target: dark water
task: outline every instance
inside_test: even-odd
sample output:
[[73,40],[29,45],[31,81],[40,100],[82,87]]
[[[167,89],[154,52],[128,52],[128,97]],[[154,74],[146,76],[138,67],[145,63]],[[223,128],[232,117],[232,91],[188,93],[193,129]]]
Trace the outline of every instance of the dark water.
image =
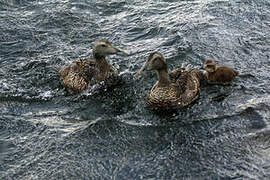
[[[270,60],[270,2],[266,0],[238,0],[224,1],[220,0],[184,1],[119,1],[53,0],[49,1],[35,0],[0,0],[0,146],[0,179],[224,179],[270,179]],[[218,63],[233,67],[241,73],[230,86],[213,86],[203,87],[199,100],[193,106],[174,114],[162,115],[147,110],[144,100],[156,79],[155,73],[146,73],[139,79],[134,78],[135,73],[146,59],[149,53],[155,50],[160,50],[168,60],[170,69],[180,66],[183,61],[200,67],[206,58],[214,58]],[[98,94],[87,92],[80,95],[69,95],[61,85],[55,67],[65,66],[77,58],[91,56],[91,48],[93,41],[105,37],[115,44],[132,52],[130,56],[112,56],[109,60],[123,72],[123,82],[113,90]]]

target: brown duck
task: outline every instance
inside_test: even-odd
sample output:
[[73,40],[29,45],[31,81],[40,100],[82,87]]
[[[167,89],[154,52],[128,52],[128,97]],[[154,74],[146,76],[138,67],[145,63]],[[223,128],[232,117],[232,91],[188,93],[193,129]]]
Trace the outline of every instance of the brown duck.
[[156,70],[158,78],[158,80],[152,88],[146,102],[150,108],[155,109],[163,109],[180,108],[185,107],[192,103],[193,101],[197,99],[199,93],[200,87],[200,82],[203,78],[203,73],[198,69],[188,69],[184,70],[179,68],[168,74],[168,68],[167,63],[165,59],[161,53],[157,52],[154,52],[149,55],[148,60],[144,64],[140,70],[136,74],[138,77],[145,69],[150,71],[151,70]]
[[205,79],[206,79],[208,83],[213,84],[226,83],[232,80],[233,80],[234,77],[238,75],[238,72],[231,68],[226,66],[220,66],[215,64],[217,63],[213,60],[206,60],[203,66],[206,71],[205,75]]
[[128,55],[127,51],[114,46],[107,40],[102,39],[96,41],[93,46],[93,58],[79,59],[73,62],[68,66],[60,71],[62,81],[65,87],[75,93],[81,92],[90,86],[96,83],[103,81],[107,79],[113,75],[117,75],[118,71],[107,61],[106,56],[114,54],[121,52]]

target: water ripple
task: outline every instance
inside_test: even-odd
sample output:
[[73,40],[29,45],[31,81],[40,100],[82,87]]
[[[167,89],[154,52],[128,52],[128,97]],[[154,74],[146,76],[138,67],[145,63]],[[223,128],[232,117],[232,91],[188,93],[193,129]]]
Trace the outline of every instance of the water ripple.
[[[230,1],[216,0],[198,1],[124,1],[120,0],[102,1],[69,0],[37,1],[26,0],[14,1],[0,0],[0,114],[0,166],[0,179],[153,179],[195,179],[199,178],[216,179],[267,179],[269,175],[269,87],[270,71],[269,20],[270,3],[264,0]],[[156,73],[147,73],[141,78],[135,78],[134,75],[147,58],[149,53],[156,50],[161,51],[167,59],[171,70],[185,62],[201,67],[206,58],[213,58],[220,64],[231,66],[241,73],[229,86],[202,86],[200,98],[194,104],[183,110],[168,113],[151,111],[146,107],[145,100],[156,79]],[[103,91],[92,89],[78,95],[71,94],[65,90],[60,81],[58,69],[78,58],[92,56],[91,47],[94,41],[100,38],[107,38],[115,44],[132,52],[128,57],[110,56],[109,60],[121,73],[122,82],[116,88]]]

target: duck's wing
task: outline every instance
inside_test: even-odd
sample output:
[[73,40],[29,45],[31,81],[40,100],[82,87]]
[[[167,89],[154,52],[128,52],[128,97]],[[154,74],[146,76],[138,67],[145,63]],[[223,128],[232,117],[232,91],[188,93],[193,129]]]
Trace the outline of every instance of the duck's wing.
[[181,101],[182,105],[185,106],[189,105],[191,103],[195,100],[197,99],[200,89],[200,82],[203,78],[204,77],[203,72],[202,72],[198,69],[192,69],[190,70],[182,73],[182,75],[177,80],[175,84],[178,88],[177,95]]
[[96,65],[95,59],[85,58],[87,59],[79,59],[71,63],[71,64],[64,68],[60,70],[61,76],[63,78],[69,74],[70,73],[80,73],[82,76],[82,72],[89,73],[89,69],[94,69],[95,67],[95,63]]
[[80,75],[84,77],[85,78],[90,81],[95,75],[96,73],[96,63],[95,59],[92,59],[88,58],[86,59],[81,59],[82,67],[80,71]]
[[66,87],[74,92],[80,92],[87,88],[88,87],[91,80],[94,76],[96,72],[95,67],[95,60],[93,59],[78,59],[70,64],[70,65],[60,71],[61,75],[61,78],[64,85]]

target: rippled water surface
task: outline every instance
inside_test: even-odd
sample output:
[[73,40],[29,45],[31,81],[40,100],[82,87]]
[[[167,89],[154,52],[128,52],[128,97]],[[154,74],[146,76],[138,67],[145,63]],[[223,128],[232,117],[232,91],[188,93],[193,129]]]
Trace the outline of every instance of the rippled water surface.
[[[53,0],[49,1],[35,0],[0,0],[0,146],[0,179],[217,179],[221,178],[234,179],[270,179],[270,59],[270,2],[266,0],[235,0],[143,1],[119,1]],[[158,114],[147,109],[144,100],[156,79],[155,73],[144,73],[143,77],[137,78],[133,76],[154,49],[162,52],[168,61],[170,70],[185,62],[201,67],[206,58],[215,59],[218,63],[234,67],[241,74],[228,86],[206,86],[201,89],[201,96],[192,106],[171,114]],[[101,38],[106,38],[120,47],[127,49],[131,52],[129,56],[112,56],[108,58],[122,73],[122,83],[114,89],[98,93],[85,92],[78,95],[68,94],[60,83],[57,68],[67,65],[78,57],[92,57],[91,47],[94,41]]]

